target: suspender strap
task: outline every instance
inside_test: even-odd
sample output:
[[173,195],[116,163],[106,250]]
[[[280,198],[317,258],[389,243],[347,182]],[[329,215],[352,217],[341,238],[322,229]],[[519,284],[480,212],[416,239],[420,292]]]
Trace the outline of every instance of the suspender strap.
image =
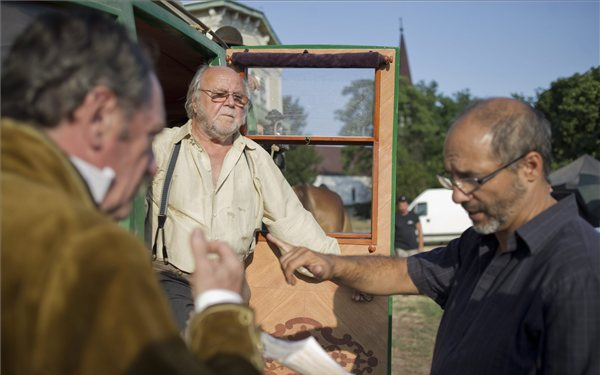
[[166,173],[161,196],[160,207],[158,217],[158,223],[154,239],[154,243],[152,249],[152,256],[154,261],[157,256],[157,245],[159,233],[160,232],[162,239],[162,254],[164,263],[168,265],[168,259],[167,250],[165,242],[164,227],[167,217],[166,213],[167,211],[169,192],[173,173],[178,156],[181,144],[179,140],[173,147],[167,171]]

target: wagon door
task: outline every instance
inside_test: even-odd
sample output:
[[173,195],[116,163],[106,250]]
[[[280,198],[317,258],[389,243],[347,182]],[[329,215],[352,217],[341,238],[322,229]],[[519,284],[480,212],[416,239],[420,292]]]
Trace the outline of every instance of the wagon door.
[[[321,186],[338,195],[347,219],[344,226],[327,226],[328,235],[337,239],[343,255],[391,255],[395,155],[396,94],[398,83],[398,50],[394,48],[357,47],[347,48],[334,48],[322,46],[281,47],[275,48],[245,47],[227,50],[227,62],[248,80],[252,104],[245,134],[270,151],[283,168],[284,174],[292,186]],[[388,374],[390,366],[390,301],[388,297],[375,297],[371,302],[355,302],[351,299],[353,291],[330,282],[317,283],[302,277],[295,286],[286,285],[276,254],[269,247],[263,235],[259,233],[258,244],[247,274],[252,293],[250,304],[256,311],[258,321],[266,332],[288,339],[303,338],[311,334],[335,360],[349,371],[358,374]],[[289,374],[294,372],[277,363],[268,361],[265,374]],[[326,205],[322,201],[314,210],[321,216],[332,210],[317,211]]]

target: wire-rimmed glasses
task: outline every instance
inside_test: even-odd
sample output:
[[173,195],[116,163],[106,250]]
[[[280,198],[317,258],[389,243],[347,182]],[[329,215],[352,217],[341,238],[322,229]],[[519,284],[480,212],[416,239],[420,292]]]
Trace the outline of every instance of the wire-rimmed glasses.
[[237,107],[243,108],[249,103],[249,99],[246,95],[238,93],[218,90],[199,89],[208,95],[214,103],[223,103],[232,95],[234,103]]
[[471,194],[480,188],[484,184],[490,180],[502,171],[515,163],[527,155],[530,152],[528,151],[517,158],[504,165],[487,175],[481,178],[469,177],[455,179],[443,172],[436,175],[438,181],[444,188],[452,190],[455,187],[459,189],[463,194],[467,195]]

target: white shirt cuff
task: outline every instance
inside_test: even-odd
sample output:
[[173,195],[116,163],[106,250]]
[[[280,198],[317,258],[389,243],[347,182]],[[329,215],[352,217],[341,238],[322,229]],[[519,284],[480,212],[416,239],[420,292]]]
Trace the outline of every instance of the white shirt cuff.
[[195,300],[195,311],[199,313],[208,307],[212,305],[223,303],[232,303],[241,304],[243,301],[241,296],[237,293],[227,289],[209,289],[198,296]]

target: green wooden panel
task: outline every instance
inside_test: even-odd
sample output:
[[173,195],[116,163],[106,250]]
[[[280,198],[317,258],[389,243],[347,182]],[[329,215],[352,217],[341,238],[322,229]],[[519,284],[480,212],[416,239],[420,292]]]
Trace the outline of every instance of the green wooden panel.
[[225,50],[220,46],[208,38],[202,33],[168,10],[160,6],[156,3],[147,1],[132,1],[134,12],[137,16],[143,17],[142,12],[178,31],[189,38],[189,46],[194,49],[199,50],[216,65],[225,65]]
[[[392,153],[394,156],[392,162],[392,187],[391,192],[392,208],[390,214],[390,229],[391,227],[390,240],[390,255],[394,257],[395,229],[396,186],[397,172],[397,163],[398,119],[398,103],[400,68],[400,48],[395,48],[395,60],[394,68],[396,72],[395,76],[397,77],[394,87],[394,100],[396,104],[394,107],[393,124],[393,136]],[[392,352],[393,334],[392,330],[393,326],[393,300],[391,296],[388,299],[388,355],[387,359],[388,375],[391,374],[392,366]]]

